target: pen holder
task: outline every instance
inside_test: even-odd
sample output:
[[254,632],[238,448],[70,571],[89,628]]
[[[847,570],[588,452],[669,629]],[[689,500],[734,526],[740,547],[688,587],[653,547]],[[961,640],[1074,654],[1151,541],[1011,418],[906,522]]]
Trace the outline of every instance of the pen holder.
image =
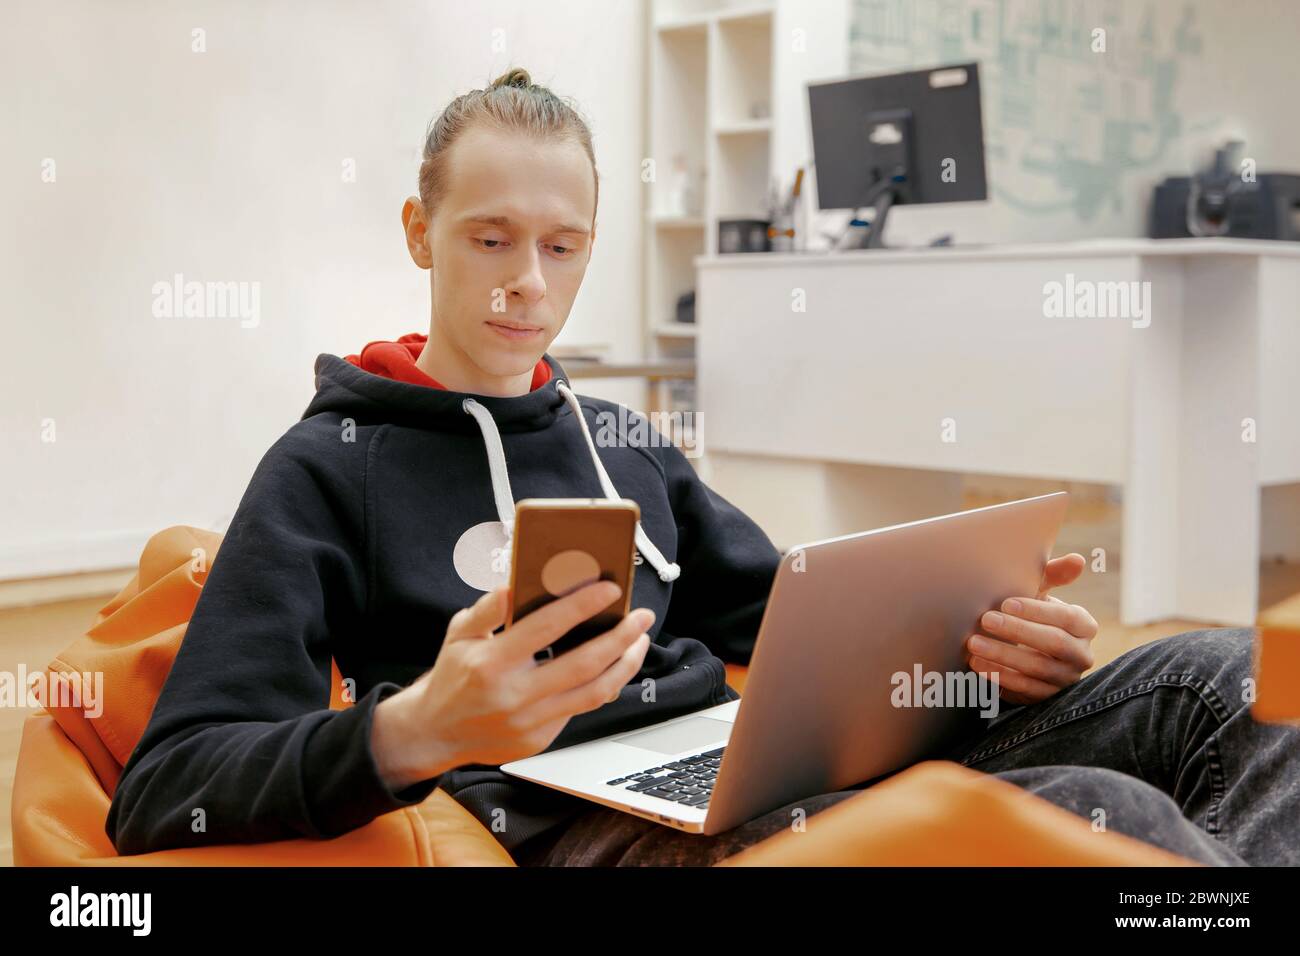
[[770,250],[774,252],[789,252],[795,249],[796,232],[794,218],[790,212],[780,212],[772,221],[767,230],[767,234]]

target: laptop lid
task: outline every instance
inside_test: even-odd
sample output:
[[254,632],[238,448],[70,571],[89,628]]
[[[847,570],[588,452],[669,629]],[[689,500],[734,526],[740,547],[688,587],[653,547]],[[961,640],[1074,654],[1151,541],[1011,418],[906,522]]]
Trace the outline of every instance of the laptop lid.
[[1068,492],[1050,494],[795,546],[784,554],[760,626],[742,700],[718,776],[703,832],[715,834],[804,796],[844,789],[918,761],[985,719],[991,706],[1004,707],[991,683],[965,670],[963,645],[983,614],[1011,596],[1035,596],[1067,505]]

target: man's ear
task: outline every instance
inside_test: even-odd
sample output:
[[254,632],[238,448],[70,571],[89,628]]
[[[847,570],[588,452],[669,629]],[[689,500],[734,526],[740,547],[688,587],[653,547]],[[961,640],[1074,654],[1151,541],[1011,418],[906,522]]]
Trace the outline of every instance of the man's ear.
[[409,253],[415,264],[424,269],[430,269],[432,265],[432,254],[429,235],[428,224],[422,203],[418,197],[412,196],[405,201],[402,211],[402,221]]

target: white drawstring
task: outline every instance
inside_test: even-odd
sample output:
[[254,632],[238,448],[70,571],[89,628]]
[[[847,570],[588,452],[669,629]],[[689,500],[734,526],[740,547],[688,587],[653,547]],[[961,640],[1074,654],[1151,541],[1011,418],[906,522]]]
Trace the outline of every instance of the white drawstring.
[[509,483],[503,446],[495,422],[486,408],[472,398],[467,398],[462,402],[464,410],[475,417],[481,429],[489,460],[494,499],[500,520],[504,527],[507,545],[512,537],[515,517],[515,503]]
[[[499,518],[505,529],[507,548],[513,535],[514,517],[514,499],[509,483],[507,466],[503,448],[495,421],[485,407],[472,398],[466,398],[462,404],[465,411],[474,416],[481,429],[488,456],[494,496]],[[557,380],[557,389],[574,412],[585,439],[603,491],[608,500],[620,498],[598,454],[576,396],[563,380]],[[662,581],[671,582],[680,576],[680,567],[676,563],[668,562],[650,539],[638,520],[635,535],[636,547],[654,568]]]
[[[557,390],[563,395],[575,414],[585,438],[603,490],[608,499],[618,499],[620,496],[608,475],[598,454],[576,396],[562,379],[557,384]],[[638,521],[636,527],[635,539],[637,547],[656,570],[661,580],[668,583],[680,576],[680,567],[675,563],[668,562],[650,539]]]

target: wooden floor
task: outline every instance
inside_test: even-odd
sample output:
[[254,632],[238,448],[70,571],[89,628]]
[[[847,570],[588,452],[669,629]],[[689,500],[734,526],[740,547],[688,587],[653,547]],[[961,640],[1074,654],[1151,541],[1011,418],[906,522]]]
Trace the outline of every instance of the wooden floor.
[[[1107,549],[1107,573],[1086,572],[1079,582],[1055,593],[1063,599],[1086,606],[1103,626],[1094,646],[1098,666],[1145,642],[1204,626],[1190,621],[1168,621],[1130,629],[1118,624],[1119,586],[1119,523],[1118,508],[1085,504],[1073,507],[1058,539],[1057,554],[1076,550],[1088,557],[1097,546]],[[0,610],[0,670],[16,674],[21,662],[29,672],[43,668],[47,662],[86,630],[99,608],[107,601],[108,596],[65,601],[33,607]],[[12,838],[10,820],[11,790],[23,722],[30,712],[24,708],[0,708],[0,864],[12,865]],[[1268,607],[1300,591],[1300,565],[1268,564],[1261,568],[1261,607]],[[973,501],[968,506],[976,506],[985,502]]]

